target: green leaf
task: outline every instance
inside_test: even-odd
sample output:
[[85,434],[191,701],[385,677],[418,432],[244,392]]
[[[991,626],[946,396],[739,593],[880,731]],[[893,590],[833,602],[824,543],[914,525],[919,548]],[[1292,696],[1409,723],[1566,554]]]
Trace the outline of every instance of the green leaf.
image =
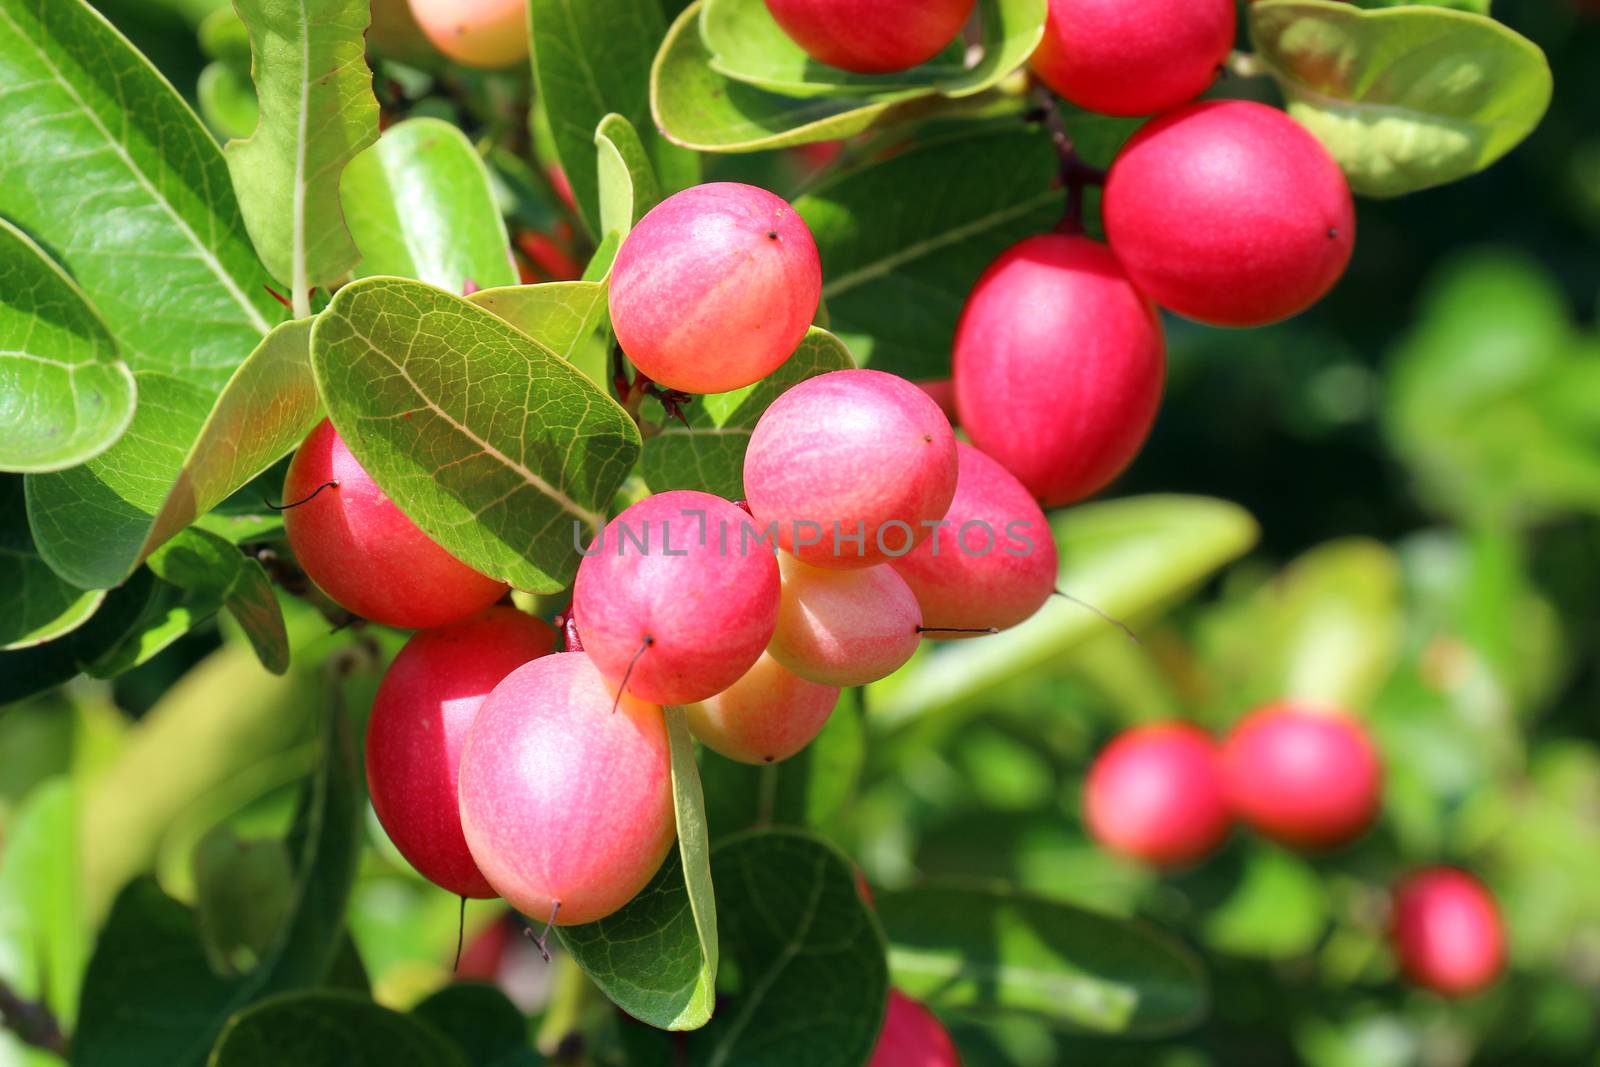
[[118,646],[140,622],[159,585],[148,570],[140,569],[123,585],[105,593],[98,609],[79,626],[45,643],[12,651],[0,651],[0,706],[50,689],[75,677]]
[[596,151],[596,130],[612,112],[627,120],[642,136],[642,142],[667,188],[681,188],[697,181],[698,166],[693,157],[664,142],[649,121],[649,91],[651,64],[664,30],[663,17],[657,5],[629,0],[530,0],[533,60],[538,94],[549,120],[557,153],[587,227],[596,238],[603,236]]
[[304,437],[318,417],[318,403],[309,367],[310,320],[283,323],[265,337],[217,396],[167,375],[137,374],[141,394],[130,430],[109,450],[82,466],[50,475],[30,475],[27,482],[27,508],[41,556],[63,578],[85,588],[107,588],[120,582],[152,551],[272,464]]
[[607,290],[604,284],[591,281],[568,281],[531,285],[515,285],[475,292],[467,299],[487,310],[538,341],[564,359],[571,360],[581,344],[598,330],[607,312]]
[[1198,961],[1180,945],[1151,928],[1061,903],[999,889],[930,886],[879,895],[878,911],[890,944],[890,965],[896,986],[938,1011],[975,1015],[1023,1013],[1072,1029],[1141,1036],[1172,1033],[1192,1026],[1205,1016],[1210,995]]
[[1250,7],[1250,27],[1257,54],[1284,89],[1290,112],[1328,147],[1357,193],[1387,198],[1463,178],[1488,167],[1524,139],[1537,126],[1549,103],[1553,84],[1547,59],[1536,45],[1486,16],[1425,6],[1408,6],[1368,11],[1332,0],[1265,0]]
[[650,159],[637,131],[625,117],[612,113],[602,119],[595,132],[601,224],[601,233],[608,236],[613,233],[625,237],[632,227],[659,201],[661,193]]
[[217,144],[168,83],[84,0],[0,0],[0,93],[6,97],[7,122],[0,124],[0,213],[31,234],[76,281],[110,328],[132,370],[181,374],[199,393],[218,390],[281,313],[261,285],[267,280],[249,242]]
[[686,716],[681,708],[665,708],[669,734],[678,848],[643,891],[620,911],[595,923],[557,929],[564,946],[599,988],[634,1019],[665,1030],[693,1030],[705,1025],[714,1008],[719,951],[705,804]]
[[882,929],[859,895],[850,863],[830,845],[808,834],[789,829],[738,834],[719,843],[712,853],[712,875],[720,889],[719,923],[724,951],[734,962],[740,984],[710,1023],[691,1040],[691,1062],[700,1067],[729,1067],[746,1064],[860,1066],[869,1059],[882,1023],[889,985]]
[[260,120],[260,107],[246,66],[242,68],[231,62],[219,60],[210,63],[202,69],[196,83],[196,99],[200,114],[210,127],[222,138],[245,138],[255,131]]
[[308,289],[338,282],[360,258],[344,222],[340,201],[340,177],[348,162],[378,138],[378,107],[365,57],[365,34],[371,17],[369,0],[236,0],[236,10],[250,32],[254,81],[259,102],[260,122],[251,138],[229,143],[223,152],[254,244],[269,272],[292,288],[298,317],[309,313]]
[[466,300],[416,282],[377,277],[347,285],[319,317],[313,335],[313,364],[330,416],[355,457],[412,520],[462,562],[527,592],[551,593],[566,587],[577,570],[578,550],[603,524],[603,511],[640,453],[639,429],[622,408],[564,360],[493,315]]
[[283,842],[274,839],[244,840],[225,825],[215,826],[192,851],[196,915],[201,939],[213,969],[222,976],[248,973],[269,950],[285,918],[293,886],[293,867]]
[[473,1067],[536,1067],[544,1061],[530,1045],[527,1022],[519,1010],[499,988],[489,984],[457,981],[435,992],[412,1009],[411,1016],[431,1025],[460,1048]]
[[89,621],[106,597],[105,591],[83,591],[63,581],[39,557],[27,524],[23,496],[23,478],[15,476],[0,476],[0,651],[29,648],[63,637]]
[[158,580],[137,621],[120,640],[84,667],[85,672],[96,678],[110,679],[146,663],[181,638],[213,619],[222,606],[219,599],[204,593],[193,592]]
[[883,99],[841,98],[797,98],[772,93],[727,78],[712,68],[711,58],[696,27],[701,0],[697,0],[673,23],[651,70],[650,105],[656,126],[674,143],[699,152],[753,152],[854,136],[868,130],[898,126],[936,112],[957,113],[967,110],[933,93],[893,95]]
[[295,880],[286,920],[260,965],[247,976],[229,981],[212,972],[190,911],[167,897],[151,879],[137,879],[120,896],[104,928],[85,979],[80,1024],[74,1038],[74,1063],[86,1067],[104,1064],[119,1067],[182,1067],[202,1063],[225,1022],[246,1006],[281,992],[317,986],[325,979],[342,948],[344,915],[359,859],[363,797],[348,718],[339,709],[324,710],[324,755],[320,768],[306,786],[287,844],[295,865]]
[[0,979],[20,996],[44,1003],[65,1026],[72,1026],[78,1007],[78,991],[89,949],[91,928],[82,907],[78,791],[71,779],[56,778],[39,785],[7,823],[4,849],[0,851]]
[[458,1048],[428,1022],[384,1008],[360,994],[332,990],[309,993],[291,993],[269,999],[231,1018],[208,1059],[208,1067],[282,1067],[285,1063],[305,1067],[473,1067]]
[[1327,926],[1329,917],[1329,893],[1315,869],[1301,858],[1264,842],[1250,847],[1231,893],[1220,903],[1206,911],[1203,923],[1205,942],[1215,950],[1237,956],[1282,960],[1300,958],[1314,951]]
[[762,413],[787,389],[815,375],[856,366],[849,351],[837,337],[817,327],[811,327],[793,355],[771,375],[752,385],[731,392],[700,397],[683,409],[689,425],[668,420],[644,445],[642,472],[648,485],[656,492],[678,489],[693,489],[732,499],[743,498],[743,462],[751,434]]
[[398,122],[345,169],[341,196],[348,224],[360,249],[361,260],[354,270],[355,276],[391,275],[415,278],[459,294],[468,280],[483,288],[514,285],[519,281],[509,250],[509,239],[483,161],[460,128],[438,119],[423,117]]
[[709,821],[715,841],[732,832],[757,826],[786,825],[811,829],[826,834],[848,810],[856,796],[868,749],[858,688],[843,691],[840,702],[817,737],[799,753],[779,763],[754,766],[726,759],[703,749],[701,773],[707,799]]
[[947,378],[956,323],[967,296],[982,271],[1006,248],[1024,238],[1048,230],[1064,211],[1064,194],[1054,186],[1059,159],[1043,131],[1008,130],[931,143],[827,181],[794,202],[817,241],[823,268],[823,293],[833,329],[865,365],[916,379]]
[[217,601],[234,616],[264,666],[274,674],[283,674],[289,666],[289,642],[284,620],[267,575],[259,561],[244,555],[223,537],[196,527],[181,532],[151,555],[148,565],[161,579],[177,587]]
[[[1053,516],[1051,524],[1060,557],[1060,589],[1117,618],[1136,622],[1155,613],[1250,548],[1259,534],[1255,521],[1238,506],[1210,498],[1157,495],[1108,501],[1080,506]],[[914,659],[906,668],[868,689],[873,718],[895,726],[935,712],[969,707],[999,684],[1048,664],[1060,663],[1082,644],[1108,633],[1108,622],[1083,606],[1055,597],[1025,623],[997,635],[946,644]]]
[[135,399],[134,376],[117,355],[115,342],[79,288],[33,241],[5,220],[0,218],[0,387],[6,399],[0,411],[0,471],[50,471],[81,463],[110,447],[132,421]]

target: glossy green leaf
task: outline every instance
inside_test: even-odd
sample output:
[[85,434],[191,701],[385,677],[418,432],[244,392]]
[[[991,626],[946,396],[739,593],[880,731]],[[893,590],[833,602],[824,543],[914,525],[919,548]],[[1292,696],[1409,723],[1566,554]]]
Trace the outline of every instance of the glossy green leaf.
[[53,474],[28,476],[27,506],[41,556],[60,575],[83,588],[105,588],[120,582],[150,552],[265,469],[301,440],[316,420],[318,403],[309,369],[309,321],[283,323],[264,338],[216,396],[174,377],[149,373],[137,374],[141,396],[131,427],[111,449],[82,466]]
[[78,790],[70,779],[55,778],[37,787],[8,823],[4,849],[0,851],[0,980],[21,997],[42,1002],[63,1025],[71,1027],[78,1009],[78,992],[90,946],[91,928],[82,905]]
[[852,865],[836,849],[810,834],[791,830],[766,830],[735,835],[719,843],[712,853],[712,873],[719,890],[719,924],[724,952],[735,964],[739,983],[708,1025],[690,1041],[690,1061],[698,1067],[731,1067],[744,1064],[793,1065],[823,1064],[858,1067],[869,1059],[883,1020],[889,980],[882,930],[857,891]]
[[567,281],[532,285],[516,285],[474,292],[468,299],[539,341],[562,358],[571,360],[581,344],[599,328],[607,312],[607,292],[605,284],[589,281]]
[[[229,143],[223,151],[254,244],[268,270],[303,301],[312,286],[326,286],[342,278],[358,260],[358,253],[344,224],[340,201],[340,177],[348,162],[378,138],[378,107],[365,57],[365,34],[371,17],[368,0],[237,0],[236,9],[250,33],[260,123],[250,138]],[[310,306],[297,306],[297,315],[307,315]]]
[[1486,16],[1426,6],[1407,6],[1368,11],[1332,0],[1267,0],[1250,6],[1250,32],[1260,58],[1285,90],[1290,112],[1325,144],[1343,169],[1357,194],[1392,197],[1462,178],[1486,168],[1523,140],[1537,126],[1549,103],[1553,82],[1548,63],[1538,46]]
[[1199,1022],[1208,1009],[1208,986],[1198,961],[1175,941],[1149,927],[1048,900],[1000,889],[929,886],[879,895],[877,907],[889,942],[890,965],[896,986],[940,1011],[978,1015],[1020,1013],[1041,1017],[1056,1025],[1099,1032],[1146,1036],[1181,1031]]
[[659,6],[628,0],[530,0],[529,9],[537,90],[550,124],[558,157],[587,227],[597,237],[603,236],[595,137],[602,120],[614,113],[627,120],[637,131],[665,187],[680,188],[696,182],[699,168],[693,157],[664,142],[649,119],[649,91],[651,64],[665,27]]
[[595,132],[601,233],[607,235],[614,233],[624,236],[660,199],[660,189],[649,156],[637,131],[627,119],[617,114],[609,114],[602,119]]
[[677,489],[693,489],[732,499],[743,499],[743,462],[751,434],[762,413],[787,389],[815,375],[856,366],[848,349],[835,335],[812,326],[793,355],[775,372],[759,382],[731,392],[700,397],[683,409],[689,425],[668,419],[645,443],[642,470],[646,481],[655,492]]
[[643,891],[622,910],[600,921],[576,927],[558,928],[562,943],[601,990],[633,1018],[665,1030],[693,1030],[705,1025],[714,1008],[719,951],[705,804],[685,712],[680,708],[666,708],[679,847]]
[[318,319],[313,335],[313,363],[321,392],[336,427],[359,462],[418,525],[453,554],[476,569],[529,592],[554,592],[566,586],[577,570],[578,550],[603,524],[603,510],[639,455],[639,430],[624,410],[563,359],[477,305],[420,283],[377,277],[344,287]]
[[544,1061],[531,1046],[527,1023],[520,1011],[498,987],[484,983],[456,981],[432,994],[411,1010],[411,1016],[429,1024],[459,1047],[473,1067],[536,1067]]
[[0,651],[32,647],[62,637],[86,623],[105,600],[105,591],[84,591],[63,581],[39,557],[27,524],[23,496],[23,478],[16,476],[0,476]]
[[[304,791],[287,844],[295,866],[295,882],[285,922],[256,970],[230,981],[212,971],[190,911],[168,898],[151,879],[138,879],[121,894],[101,934],[84,983],[82,1016],[75,1038],[74,1063],[90,1067],[108,1063],[120,1067],[184,1067],[205,1062],[208,1051],[228,1020],[251,1004],[283,992],[317,986],[326,978],[343,944],[341,934],[346,906],[358,864],[363,796],[349,723],[342,711],[324,711],[324,758]],[[184,1008],[177,1014],[169,1009],[175,1002]]]
[[283,674],[289,665],[289,645],[284,620],[267,575],[259,561],[245,555],[219,535],[195,527],[181,532],[150,555],[149,568],[166,582],[183,590],[217,600],[237,621],[264,666],[274,674]]
[[699,152],[750,152],[849,137],[867,130],[898,125],[935,111],[958,110],[951,102],[930,91],[895,95],[882,99],[842,98],[804,98],[783,96],[727,78],[712,67],[710,55],[697,29],[701,0],[696,0],[671,26],[650,73],[650,106],[655,124],[672,142]]
[[120,640],[84,667],[86,673],[97,678],[110,679],[144,664],[190,632],[212,621],[221,609],[221,599],[206,593],[190,591],[158,580],[141,614]]
[[140,623],[160,583],[146,569],[140,569],[122,586],[106,592],[99,606],[87,620],[64,634],[41,644],[9,651],[0,651],[0,706],[50,689],[75,677],[118,647]]
[[0,471],[52,471],[80,463],[108,449],[132,420],[135,401],[134,377],[118,356],[114,340],[77,285],[25,234],[0,218]]
[[[1233,504],[1203,497],[1147,496],[1087,504],[1053,516],[1051,525],[1059,552],[1061,589],[1114,617],[1136,623],[1163,608],[1254,545],[1259,530],[1250,515]],[[898,673],[868,688],[870,714],[888,724],[903,724],[923,715],[969,705],[1000,683],[1047,664],[1060,663],[1082,644],[1111,632],[1108,623],[1084,606],[1053,597],[1030,620],[1001,634],[949,643],[915,659]]]
[[230,1019],[208,1061],[208,1067],[282,1067],[285,1063],[305,1067],[473,1067],[458,1048],[428,1022],[386,1008],[359,994],[333,990],[310,993],[291,993],[265,1000]]
[[248,66],[242,67],[230,62],[216,60],[203,68],[196,82],[196,100],[201,117],[222,138],[247,138],[256,129],[260,119],[260,107],[248,71]]
[[132,370],[180,373],[200,393],[215,393],[282,312],[261,286],[269,279],[256,258],[234,199],[225,164],[214,140],[169,84],[84,0],[0,0],[0,94],[5,94],[7,121],[0,125],[0,212],[31,234],[72,276],[105,320]]
[[1064,194],[1055,185],[1059,159],[1043,131],[1006,130],[930,143],[828,181],[796,200],[795,207],[813,231],[822,259],[825,299],[832,327],[863,364],[916,379],[947,378],[955,324],[973,283],[994,258],[1019,239],[1049,230],[1064,210]]
[[357,157],[344,171],[342,200],[347,221],[362,255],[353,273],[358,277],[386,275],[415,278],[460,294],[468,281],[481,288],[515,285],[519,279],[510,255],[509,239],[482,160],[461,129],[438,119],[422,117],[404,120],[385,131],[377,144]]

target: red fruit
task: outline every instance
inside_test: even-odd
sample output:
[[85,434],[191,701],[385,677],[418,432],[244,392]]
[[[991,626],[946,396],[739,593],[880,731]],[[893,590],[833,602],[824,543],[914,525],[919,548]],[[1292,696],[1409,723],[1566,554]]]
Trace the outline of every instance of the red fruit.
[[722,756],[742,763],[761,764],[784,760],[800,751],[816,737],[836,706],[840,693],[838,688],[805,680],[788,670],[769,654],[763,655],[747,673],[727,689],[704,701],[686,706],[688,722],[695,737]]
[[1333,158],[1311,134],[1282,111],[1253,102],[1230,100],[1196,103],[1145,124],[1113,162],[1105,190],[1103,213],[1109,243],[1134,283],[1159,304],[1185,317],[1220,326],[1257,326],[1292,316],[1318,301],[1337,282],[1349,260],[1355,236],[1355,215],[1349,187]]
[[1467,996],[1491,984],[1505,968],[1506,947],[1501,918],[1493,895],[1478,879],[1464,871],[1444,866],[1421,870],[1406,878],[1395,891],[1390,939],[1404,973],[1416,984],[1448,996]]
[[872,1057],[866,1067],[960,1067],[959,1055],[948,1033],[938,1019],[924,1005],[891,988],[889,995],[885,1021]]
[[[942,526],[910,553],[890,564],[911,588],[920,607],[923,626],[931,628],[1009,628],[1030,618],[1054,591],[1059,567],[1053,536],[1044,515],[1025,487],[1002,466],[968,443],[957,442],[959,468],[957,489]],[[972,636],[954,633],[932,633],[933,638]]]
[[380,822],[402,855],[427,879],[456,895],[479,898],[496,896],[471,857],[461,827],[458,799],[459,766],[465,739],[484,699],[514,669],[553,650],[555,633],[547,624],[512,607],[497,607],[474,619],[414,635],[396,656],[378,688],[366,734],[366,770],[371,800]]
[[610,316],[620,346],[639,370],[659,385],[692,393],[722,393],[748,385],[770,374],[794,352],[815,316],[821,295],[821,263],[809,228],[786,201],[762,189],[738,183],[710,183],[679,192],[656,206],[634,227],[618,251],[609,285]]
[[978,448],[1005,467],[1048,507],[1071,503],[1102,489],[1127,465],[1147,437],[1159,404],[1166,369],[1162,331],[1154,306],[1133,286],[1105,245],[1080,236],[1044,235],[1024,240],[1003,253],[979,279],[967,301],[955,337],[953,371],[960,422]]
[[1314,849],[1342,844],[1361,834],[1376,817],[1381,797],[1382,769],[1380,758],[1361,725],[1351,718],[1285,703],[1260,709],[1238,722],[1222,746],[1223,777],[1235,814],[1263,835],[1293,846]]
[[1202,730],[1184,723],[1165,723],[1133,728],[1122,733],[1102,751],[1091,766],[1084,788],[1084,817],[1091,836],[1112,851],[1157,865],[1180,865],[1196,861],[1216,848],[1226,836],[1230,820],[1213,741]]
[[810,378],[782,394],[763,414],[752,433],[744,462],[744,487],[758,529],[773,528],[777,544],[807,564],[825,567],[866,567],[903,554],[930,534],[932,526],[947,510],[955,490],[957,468],[954,436],[949,424],[932,399],[910,382],[880,371],[844,369]]
[[1056,93],[1082,108],[1108,115],[1134,116],[1163,112],[1191,100],[1211,85],[1235,42],[1236,20],[1233,0],[1191,0],[1182,4],[1161,0],[1050,0],[1046,31],[1030,62],[1034,71]]
[[527,0],[410,0],[413,14],[418,24],[430,40],[442,53],[467,66],[491,69],[507,67],[526,58],[529,52],[529,33],[527,23]]
[[296,453],[287,474],[283,494],[289,506],[284,515],[287,538],[301,567],[319,588],[348,611],[378,623],[405,628],[432,628],[460,621],[488,607],[503,596],[509,587],[470,569],[425,535],[372,480],[356,461],[328,420],[316,426]]
[[765,0],[769,11],[785,32],[813,58],[822,63],[856,73],[879,74],[905,70],[932,59],[959,34],[971,15],[976,0]]
[[831,686],[846,687],[864,685],[888,676],[911,658],[920,643],[921,612],[915,596],[903,578],[887,565],[848,570],[816,567],[798,561],[786,551],[778,554],[782,583],[778,623],[768,648],[769,654],[801,678]]
[[943,378],[918,381],[914,383],[926,393],[939,407],[953,425],[957,423],[958,417],[956,406],[954,383],[951,378]]
[[626,675],[629,694],[659,704],[688,704],[707,699],[736,683],[757,661],[775,630],[779,601],[780,575],[771,548],[757,538],[744,511],[717,496],[693,491],[673,491],[655,495],[626,509],[606,527],[578,568],[572,601],[584,650],[611,685],[620,685]]
[[585,654],[573,652],[542,657],[512,672],[485,700],[469,734],[462,757],[459,794],[462,825],[472,856],[492,887],[523,915],[544,921],[559,903],[556,925],[582,924],[602,918],[629,902],[652,877],[676,838],[666,725],[659,707],[625,696],[614,706],[613,694]]

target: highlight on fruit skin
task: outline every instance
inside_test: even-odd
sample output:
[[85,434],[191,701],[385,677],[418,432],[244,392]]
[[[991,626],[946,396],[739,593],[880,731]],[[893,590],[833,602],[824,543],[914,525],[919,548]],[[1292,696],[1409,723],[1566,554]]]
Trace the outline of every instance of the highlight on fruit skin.
[[975,8],[975,0],[766,0],[767,9],[787,34],[819,63],[859,74],[885,74],[906,70],[933,59],[960,34]]
[[496,606],[466,621],[416,633],[397,654],[379,685],[366,730],[365,761],[369,795],[378,820],[400,853],[427,879],[459,897],[485,898],[497,895],[471,857],[462,828],[458,797],[461,754],[476,714],[492,690],[515,669],[552,651],[556,634],[546,622],[508,606]]
[[843,688],[864,685],[888,676],[911,658],[921,642],[922,611],[910,586],[892,566],[882,565],[849,570],[811,566],[780,550],[778,559],[782,583],[777,625],[767,651],[794,674],[814,682]]
[[676,838],[666,726],[661,707],[624,695],[619,700],[584,653],[566,652],[538,658],[508,675],[486,698],[468,735],[461,761],[459,795],[462,827],[473,858],[491,886],[528,919],[570,926],[595,921],[621,908],[649,882]]
[[509,587],[466,566],[431,539],[381,490],[351,454],[329,420],[315,427],[293,456],[283,487],[284,526],[290,547],[305,574],[334,601],[353,614],[383,624],[410,630],[449,625],[481,612],[506,594]]
[[410,0],[412,15],[428,40],[444,55],[466,66],[485,69],[505,68],[524,60],[529,56],[528,0]]
[[1393,893],[1390,938],[1401,969],[1411,982],[1447,997],[1465,997],[1486,989],[1504,972],[1507,953],[1506,937],[1498,904],[1489,889],[1475,876],[1459,868],[1440,866],[1417,871],[1402,880]]
[[1231,819],[1218,767],[1216,745],[1209,736],[1195,726],[1180,722],[1165,722],[1131,728],[1118,735],[1093,761],[1083,787],[1083,817],[1091,836],[1110,851],[1156,866],[1182,866],[1198,861],[1216,849],[1228,834]]

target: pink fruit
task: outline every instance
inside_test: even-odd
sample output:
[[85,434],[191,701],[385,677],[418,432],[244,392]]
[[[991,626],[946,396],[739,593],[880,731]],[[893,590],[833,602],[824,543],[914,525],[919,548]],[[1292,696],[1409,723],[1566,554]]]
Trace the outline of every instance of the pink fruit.
[[1236,18],[1232,0],[1192,0],[1186,4],[1157,0],[1050,0],[1046,32],[1030,61],[1033,70],[1054,92],[1082,108],[1108,115],[1132,116],[1159,113],[1190,101],[1211,85],[1235,42]]
[[1493,894],[1477,879],[1465,871],[1448,867],[1435,867],[1416,872],[1404,880],[1394,893],[1391,940],[1404,973],[1416,984],[1448,996],[1464,996],[1480,991],[1498,978],[1505,966],[1506,948],[1501,918]]
[[1109,850],[1157,865],[1181,865],[1198,860],[1216,848],[1226,835],[1231,821],[1217,764],[1216,746],[1204,732],[1186,723],[1164,723],[1127,729],[1097,756],[1086,779],[1083,799],[1085,821],[1092,836]]
[[839,688],[804,680],[789,671],[770,655],[763,655],[745,675],[721,693],[685,708],[693,736],[725,758],[749,764],[770,763],[787,759],[808,745],[822,728],[839,700]]
[[688,704],[711,697],[736,682],[756,662],[773,634],[778,612],[780,578],[771,548],[759,540],[743,510],[718,497],[689,490],[657,494],[626,509],[606,527],[579,566],[572,599],[584,650],[611,685],[620,685],[626,675],[629,694],[659,704]]
[[287,538],[300,566],[319,588],[348,611],[378,623],[405,628],[431,628],[456,622],[478,613],[504,596],[508,587],[465,566],[424,534],[372,480],[356,461],[328,420],[317,425],[296,453],[285,479],[284,500],[291,505],[284,515]]
[[1235,814],[1263,835],[1300,848],[1324,848],[1346,842],[1361,834],[1376,817],[1381,797],[1382,767],[1378,754],[1359,722],[1339,715],[1285,703],[1260,709],[1237,723],[1222,746],[1223,777]]
[[887,565],[850,570],[815,567],[801,562],[785,551],[778,556],[782,582],[778,622],[767,652],[799,677],[830,686],[849,687],[863,685],[887,676],[910,659],[919,645],[922,617],[917,600],[903,578]]
[[371,800],[380,822],[401,854],[426,878],[456,895],[482,898],[496,895],[471,857],[462,831],[458,801],[458,775],[464,741],[483,701],[494,687],[516,668],[552,651],[555,633],[547,624],[512,607],[494,607],[476,618],[414,635],[402,648],[384,676],[373,705],[366,736],[366,772]]
[[1282,111],[1254,102],[1229,100],[1197,103],[1162,116],[1142,127],[1117,156],[1107,181],[1102,211],[1110,245],[1135,285],[1161,305],[1185,317],[1220,326],[1257,326],[1292,316],[1316,302],[1336,283],[1349,261],[1355,237],[1354,208],[1348,184],[1327,150],[1306,130]]
[[[921,609],[922,625],[934,629],[1009,628],[1030,618],[1055,590],[1059,561],[1050,526],[1028,490],[1000,464],[966,442],[957,442],[959,468],[957,489],[942,526],[910,553],[890,564],[912,590]],[[931,637],[962,637],[962,633],[931,633]]]
[[960,1067],[959,1055],[948,1033],[938,1019],[924,1005],[891,988],[889,993],[886,1018],[872,1057],[866,1067]]
[[786,391],[765,411],[752,433],[744,463],[745,492],[757,525],[764,533],[770,525],[778,545],[808,564],[827,567],[865,567],[902,555],[931,532],[932,526],[947,510],[955,489],[956,463],[954,432],[934,401],[910,382],[886,373],[869,370],[841,370],[813,377]]
[[813,58],[822,63],[856,73],[879,74],[905,70],[932,59],[960,33],[971,14],[976,0],[766,0],[768,10],[786,33]]
[[555,913],[557,925],[585,924],[607,916],[631,900],[654,874],[676,837],[665,721],[659,707],[624,696],[613,712],[613,694],[588,658],[580,653],[561,653],[536,659],[508,675],[484,702],[468,736],[461,761],[459,798],[462,824],[471,854],[491,886],[523,915],[543,921]]
[[410,0],[412,12],[418,24],[434,46],[447,56],[467,66],[490,69],[507,67],[526,58],[529,53],[529,32],[527,24],[527,0]]
[[918,381],[914,383],[926,393],[939,407],[954,426],[958,419],[953,379],[942,378]]
[[1163,335],[1155,309],[1130,281],[1106,246],[1082,236],[1045,235],[1026,239],[1006,251],[984,273],[969,296],[955,337],[953,371],[960,422],[976,445],[1017,477],[1047,507],[1078,501],[1104,487],[1129,463],[1148,435],[1159,405],[1165,370]]
[[741,388],[771,374],[795,351],[816,313],[821,293],[821,263],[809,228],[786,201],[762,189],[738,183],[709,183],[676,194],[654,207],[633,229],[618,251],[609,285],[610,314],[617,340],[634,366],[659,385],[692,393],[715,393]]

